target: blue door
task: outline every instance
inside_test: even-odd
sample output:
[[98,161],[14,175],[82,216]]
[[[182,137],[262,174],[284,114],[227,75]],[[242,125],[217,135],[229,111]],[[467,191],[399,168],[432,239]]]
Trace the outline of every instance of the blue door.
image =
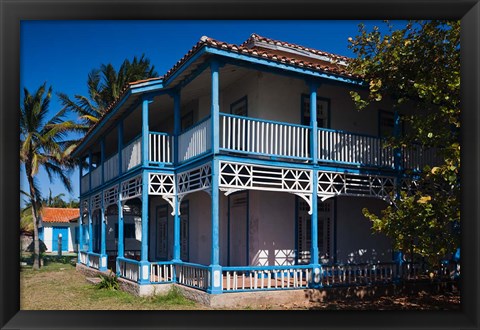
[[62,251],[68,251],[68,228],[66,227],[53,227],[52,244],[52,252],[58,251],[58,237],[60,233],[62,236]]

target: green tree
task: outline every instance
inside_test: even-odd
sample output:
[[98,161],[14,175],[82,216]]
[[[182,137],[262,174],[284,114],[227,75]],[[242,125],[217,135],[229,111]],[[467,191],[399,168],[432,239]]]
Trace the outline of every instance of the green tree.
[[70,121],[64,121],[66,109],[61,110],[49,118],[49,107],[52,91],[52,86],[46,91],[46,82],[32,95],[25,87],[23,102],[20,106],[20,161],[24,166],[29,189],[26,193],[31,205],[34,239],[34,269],[39,269],[40,265],[39,258],[39,242],[38,235],[39,215],[42,205],[42,200],[36,176],[41,166],[45,170],[50,180],[55,176],[59,178],[68,190],[72,190],[70,179],[67,170],[72,169],[75,165],[69,155],[75,146],[75,141],[65,139],[67,133],[78,129],[78,125]]
[[103,64],[98,68],[91,71],[87,77],[88,96],[76,95],[72,99],[64,93],[58,93],[58,95],[64,105],[68,110],[78,114],[82,122],[85,131],[92,125],[96,123],[106,111],[109,105],[119,97],[128,83],[144,79],[152,78],[158,75],[149,59],[142,55],[140,58],[134,57],[132,61],[124,60],[117,72],[112,64]]
[[389,143],[396,147],[404,147],[416,142],[424,147],[433,147],[438,149],[443,163],[434,167],[426,166],[421,173],[416,176],[416,185],[413,194],[404,194],[378,216],[364,209],[364,215],[373,222],[373,231],[384,233],[393,239],[395,248],[409,254],[424,257],[434,266],[443,258],[454,252],[459,245],[460,233],[460,182],[459,178],[460,162],[460,146],[459,142],[460,118],[460,21],[433,21],[410,21],[402,28],[396,29],[386,20],[386,33],[382,33],[378,27],[374,27],[372,31],[368,31],[363,24],[359,25],[359,34],[354,38],[349,38],[350,47],[356,55],[349,65],[350,72],[363,77],[367,89],[365,93],[351,92],[351,96],[358,109],[363,109],[373,103],[386,99],[390,100],[395,108],[400,109],[407,107],[414,110],[412,115],[406,115],[402,117],[409,129],[409,134],[391,139]]

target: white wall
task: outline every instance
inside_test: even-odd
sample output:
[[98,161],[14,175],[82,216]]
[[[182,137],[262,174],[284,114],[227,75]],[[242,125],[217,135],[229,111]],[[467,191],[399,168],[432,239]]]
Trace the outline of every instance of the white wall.
[[[68,252],[77,251],[77,246],[78,245],[74,244],[75,238],[75,228],[77,225],[77,223],[68,223],[70,224],[62,223],[48,223],[48,225],[43,227],[44,232],[43,241],[47,248],[47,252],[55,252],[57,251],[52,251],[52,247],[53,243],[52,244],[53,234],[53,227],[68,227]],[[64,237],[62,244],[66,244],[64,242]]]
[[363,216],[362,209],[366,207],[372,212],[380,214],[380,211],[386,207],[386,202],[375,198],[343,197],[337,197],[337,262],[341,263],[345,263],[350,260],[356,263],[360,263],[370,261],[392,261],[392,245],[390,240],[382,234],[372,234],[371,226],[371,222]]

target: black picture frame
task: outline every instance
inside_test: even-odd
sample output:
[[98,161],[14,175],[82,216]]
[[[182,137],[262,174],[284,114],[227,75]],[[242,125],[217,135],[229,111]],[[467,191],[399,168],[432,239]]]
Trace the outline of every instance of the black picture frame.
[[[477,0],[434,0],[412,1],[365,0],[361,1],[341,0],[316,1],[312,0],[263,0],[257,1],[207,0],[148,1],[144,0],[56,1],[41,0],[31,1],[0,0],[1,42],[0,141],[0,326],[4,329],[83,329],[110,328],[115,329],[256,328],[331,328],[406,329],[410,328],[457,329],[479,329],[479,226],[479,165],[478,148],[480,144],[479,110],[480,52],[480,5]],[[18,102],[20,98],[19,71],[20,20],[125,19],[361,19],[435,19],[462,19],[461,41],[462,49],[462,131],[461,135],[462,153],[462,270],[461,289],[462,309],[458,312],[382,311],[307,311],[124,311],[20,311],[19,282],[19,234],[18,222],[19,212],[19,151]]]

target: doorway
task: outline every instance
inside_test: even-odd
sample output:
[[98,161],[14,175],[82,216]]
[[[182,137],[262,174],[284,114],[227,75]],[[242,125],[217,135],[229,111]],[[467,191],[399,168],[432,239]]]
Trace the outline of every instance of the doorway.
[[241,192],[235,193],[228,196],[229,219],[228,238],[228,265],[233,266],[246,266],[249,264],[248,257],[248,212],[249,198],[248,191],[243,191]]

